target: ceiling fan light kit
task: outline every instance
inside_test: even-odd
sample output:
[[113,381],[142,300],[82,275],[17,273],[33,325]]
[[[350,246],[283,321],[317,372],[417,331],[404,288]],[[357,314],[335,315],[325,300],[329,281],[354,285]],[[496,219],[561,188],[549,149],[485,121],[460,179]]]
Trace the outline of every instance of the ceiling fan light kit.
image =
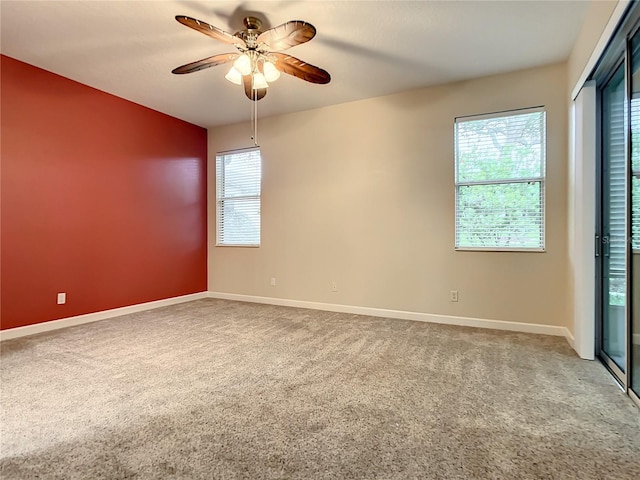
[[244,53],[238,57],[238,58],[234,63],[232,68],[235,68],[242,76],[251,74],[254,68],[252,63],[254,63],[247,53]]
[[263,74],[259,72],[257,72],[252,75],[252,89],[254,90],[265,89],[269,86]]
[[237,58],[225,78],[234,84],[241,85],[243,76],[252,75],[252,89],[257,89],[268,88],[268,82],[272,82],[276,80],[280,77],[280,73],[272,62],[266,59],[254,51],[248,51]]
[[274,64],[269,61],[265,61],[263,65],[263,70],[265,78],[267,82],[271,82],[276,81],[280,77],[280,73],[277,69]]
[[242,85],[242,74],[235,69],[233,66],[225,76],[226,79],[232,83],[236,84],[237,85]]
[[257,101],[265,97],[270,82],[275,82],[283,72],[311,83],[324,84],[330,83],[331,78],[328,72],[287,54],[280,52],[311,40],[317,32],[313,25],[299,20],[290,21],[265,31],[261,30],[262,22],[257,17],[245,17],[244,22],[245,29],[232,35],[207,23],[188,16],[179,15],[175,17],[178,22],[217,40],[235,46],[237,52],[216,55],[175,68],[171,73],[178,74],[190,73],[217,65],[234,62],[232,66],[225,76],[228,81],[244,87],[245,94],[250,100]]

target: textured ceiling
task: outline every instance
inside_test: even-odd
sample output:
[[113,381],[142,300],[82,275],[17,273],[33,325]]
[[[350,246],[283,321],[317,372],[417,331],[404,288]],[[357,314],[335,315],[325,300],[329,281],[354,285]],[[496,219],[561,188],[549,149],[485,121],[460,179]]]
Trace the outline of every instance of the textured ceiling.
[[260,117],[304,110],[438,84],[562,61],[568,57],[583,20],[589,1],[329,1],[315,0],[231,2],[223,1],[48,1],[1,0],[1,53],[204,127],[249,120],[252,103],[245,97],[241,88],[223,79],[228,67],[220,66],[185,75],[171,75],[173,67],[234,49],[175,22],[176,14],[195,17],[232,33],[242,28],[242,18],[250,13],[260,16],[268,27],[296,19],[307,21],[317,27],[318,33],[311,41],[288,50],[289,54],[330,71],[333,80],[327,85],[314,85],[286,75],[271,85],[267,96],[258,103]]

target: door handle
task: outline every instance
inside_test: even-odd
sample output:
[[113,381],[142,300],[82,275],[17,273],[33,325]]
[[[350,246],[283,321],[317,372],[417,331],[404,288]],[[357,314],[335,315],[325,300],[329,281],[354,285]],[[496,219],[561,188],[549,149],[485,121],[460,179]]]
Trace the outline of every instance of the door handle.
[[601,240],[600,235],[595,235],[595,258],[600,257],[601,253]]
[[610,254],[610,236],[606,235],[602,237],[603,251],[603,256],[607,258],[609,258]]

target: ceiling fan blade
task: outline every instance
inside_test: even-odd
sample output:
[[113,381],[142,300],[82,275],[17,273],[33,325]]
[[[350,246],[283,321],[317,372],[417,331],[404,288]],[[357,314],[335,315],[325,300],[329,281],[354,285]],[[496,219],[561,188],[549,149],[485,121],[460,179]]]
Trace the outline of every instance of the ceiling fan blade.
[[243,83],[245,94],[250,100],[256,101],[261,99],[265,96],[267,92],[266,88],[254,90],[252,88],[252,75],[246,75],[242,77],[243,79]]
[[231,62],[235,60],[239,57],[239,53],[226,53],[224,54],[220,54],[197,61],[183,65],[172,70],[172,73],[177,74],[183,74],[190,73],[201,70],[218,65]]
[[316,30],[314,26],[303,21],[297,20],[293,20],[270,29],[260,34],[256,40],[258,44],[263,43],[267,45],[271,51],[281,51],[306,42],[312,39],[316,35]]
[[236,36],[230,34],[218,28],[207,23],[188,16],[178,15],[174,18],[179,22],[184,25],[200,32],[210,37],[228,44],[230,44],[245,48],[246,44],[244,40]]
[[297,58],[286,54],[275,52],[269,53],[269,57],[274,59],[275,67],[280,71],[312,83],[322,84],[326,84],[330,82],[331,78],[330,74],[326,71],[320,68],[304,62]]

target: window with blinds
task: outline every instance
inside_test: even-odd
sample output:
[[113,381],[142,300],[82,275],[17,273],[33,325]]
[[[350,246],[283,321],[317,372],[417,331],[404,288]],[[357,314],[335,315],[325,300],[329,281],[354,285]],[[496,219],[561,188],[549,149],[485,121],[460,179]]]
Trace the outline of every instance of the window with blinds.
[[545,251],[545,185],[546,121],[544,107],[455,119],[455,179],[456,201],[455,224],[455,249],[504,250],[522,250]]
[[630,102],[631,132],[631,198],[632,202],[631,211],[632,248],[636,253],[640,248],[640,95],[634,92]]
[[607,241],[608,259],[610,274],[613,278],[625,278],[627,266],[626,253],[627,225],[627,175],[626,146],[625,132],[626,128],[625,113],[625,86],[623,73],[621,69],[621,80],[610,92],[611,97],[607,99],[608,117],[608,123],[603,137],[606,138],[609,160],[608,170],[605,174],[607,178],[606,200],[608,204],[608,217],[605,221],[607,228],[608,237]]
[[217,154],[216,159],[216,215],[217,219],[216,246],[260,246],[260,239],[261,217],[260,213],[261,203],[261,155],[259,149],[252,149]]

